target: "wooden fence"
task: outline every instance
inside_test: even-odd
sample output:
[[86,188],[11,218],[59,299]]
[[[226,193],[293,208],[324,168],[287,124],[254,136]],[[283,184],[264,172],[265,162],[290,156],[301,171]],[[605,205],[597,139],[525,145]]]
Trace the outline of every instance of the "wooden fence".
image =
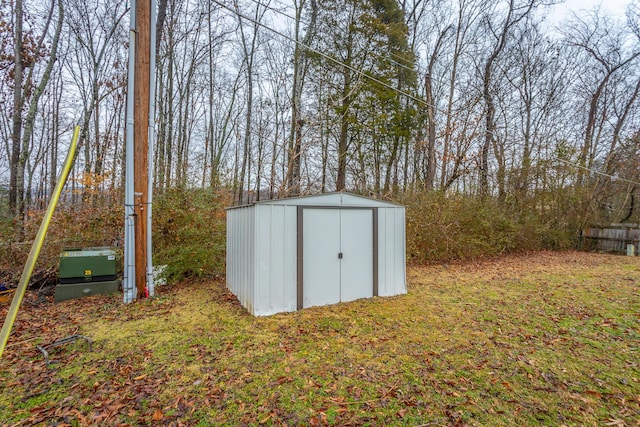
[[616,252],[627,253],[627,245],[633,244],[635,248],[635,253],[637,253],[640,246],[640,224],[612,224],[604,227],[593,227],[581,230],[579,244],[579,248],[583,250],[592,250],[610,252]]

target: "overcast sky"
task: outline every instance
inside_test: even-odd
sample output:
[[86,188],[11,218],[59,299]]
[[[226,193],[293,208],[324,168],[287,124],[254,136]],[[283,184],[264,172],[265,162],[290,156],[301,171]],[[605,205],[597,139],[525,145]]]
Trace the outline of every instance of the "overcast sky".
[[555,8],[554,14],[560,18],[564,15],[571,11],[579,14],[580,10],[591,10],[597,5],[602,5],[602,8],[607,10],[614,15],[624,16],[627,5],[631,3],[631,0],[567,0],[562,4],[556,5]]
[[554,6],[545,15],[545,24],[554,34],[559,34],[557,31],[562,28],[563,22],[570,17],[571,12],[575,13],[579,16],[583,15],[585,11],[590,11],[599,5],[611,15],[622,20],[626,20],[625,12],[628,5],[634,1],[640,4],[640,0],[566,0],[565,2]]

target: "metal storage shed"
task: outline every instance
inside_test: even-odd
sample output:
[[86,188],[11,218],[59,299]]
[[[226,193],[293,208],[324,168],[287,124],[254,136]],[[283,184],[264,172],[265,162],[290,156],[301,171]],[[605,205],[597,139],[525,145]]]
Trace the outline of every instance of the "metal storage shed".
[[403,206],[345,193],[325,193],[325,194],[257,202],[252,205],[227,208],[227,251],[226,280],[228,289],[236,295],[243,306],[252,314],[258,316],[295,311],[302,308],[330,304],[375,296],[392,296],[406,293],[405,210]]

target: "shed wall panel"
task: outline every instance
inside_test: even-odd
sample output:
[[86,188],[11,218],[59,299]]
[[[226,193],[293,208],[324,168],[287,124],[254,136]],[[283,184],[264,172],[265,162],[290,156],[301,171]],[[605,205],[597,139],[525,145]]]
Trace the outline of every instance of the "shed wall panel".
[[226,231],[227,229],[226,248],[227,257],[226,264],[226,281],[227,287],[232,293],[236,294],[236,287],[239,282],[238,273],[234,262],[237,257],[236,252],[239,237],[235,229],[237,217],[236,213],[227,212],[226,222],[227,222]]
[[227,212],[227,264],[226,268],[227,274],[227,286],[229,290],[237,296],[241,304],[247,308],[249,312],[253,312],[254,266],[254,213],[252,208],[242,208]]
[[[276,243],[271,240],[271,219],[273,207],[269,206],[255,206],[256,218],[255,238],[256,248],[256,269],[254,281],[255,287],[254,310],[253,314],[258,315],[268,310],[272,302],[272,298],[277,298],[273,294],[271,287],[271,281],[272,259],[276,256],[272,252],[277,249]],[[272,267],[277,270],[277,265]]]
[[284,266],[284,294],[285,300],[284,311],[289,312],[297,310],[297,209],[294,205],[285,207],[284,226],[284,230],[283,239],[285,244],[284,249],[285,253]]
[[285,301],[285,292],[284,281],[285,275],[286,243],[283,237],[285,232],[285,207],[276,205],[270,207],[268,231],[269,241],[268,245],[262,245],[267,247],[270,267],[268,277],[263,277],[263,280],[268,280],[268,284],[264,285],[269,288],[269,305],[265,309],[261,309],[261,313],[270,314],[284,311]]
[[234,230],[234,222],[235,214],[231,214],[227,211],[226,220],[226,259],[225,268],[226,272],[225,277],[227,288],[235,294],[234,290],[234,286],[237,282],[236,271],[234,267],[233,261],[235,258],[234,252],[237,240],[236,234]]
[[397,212],[393,209],[386,209],[388,215],[388,219],[385,224],[386,228],[385,232],[386,236],[386,241],[385,256],[388,261],[389,268],[386,273],[388,286],[386,295],[397,295],[397,289],[398,265],[395,255],[397,250],[398,242],[396,238],[398,231],[396,225],[396,216]]
[[388,209],[378,209],[378,253],[377,251],[378,259],[378,295],[383,296],[388,295],[388,289],[389,285],[388,281],[387,272],[390,267],[386,256],[387,238],[386,230],[387,228],[386,224],[389,216],[387,210]]
[[405,214],[406,212],[404,208],[397,207],[393,209],[395,213],[395,228],[396,230],[394,238],[395,242],[396,242],[394,255],[395,265],[395,295],[403,294],[407,294],[406,275],[406,222]]
[[379,208],[378,213],[379,246],[378,257],[378,265],[379,271],[378,296],[390,296],[406,293],[405,247],[404,208],[399,208],[389,207],[387,208]]
[[242,241],[242,248],[240,252],[241,256],[238,260],[238,267],[242,272],[241,277],[240,292],[243,296],[246,302],[246,306],[250,312],[254,312],[255,286],[255,212],[252,208],[243,212],[242,220],[239,224],[240,229],[239,232],[243,237]]
[[255,240],[256,246],[255,255],[256,271],[254,279],[255,293],[253,315],[267,315],[296,310],[296,208],[280,205],[255,205]]

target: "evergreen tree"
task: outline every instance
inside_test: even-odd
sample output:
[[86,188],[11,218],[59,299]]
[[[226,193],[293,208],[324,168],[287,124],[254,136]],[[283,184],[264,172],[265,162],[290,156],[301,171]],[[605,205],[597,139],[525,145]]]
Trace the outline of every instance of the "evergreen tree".
[[[408,46],[408,30],[403,13],[395,0],[349,0],[343,3],[332,0],[321,0],[319,4],[318,29],[315,49],[326,54],[313,54],[314,66],[333,71],[328,74],[330,82],[322,82],[330,88],[329,109],[332,113],[332,124],[337,156],[336,181],[336,190],[340,191],[346,188],[348,170],[352,172],[355,187],[362,191],[373,185],[375,191],[388,190],[396,178],[400,151],[415,129],[415,106],[416,81],[414,66],[415,56]],[[373,177],[367,176],[367,171],[372,171]]]

